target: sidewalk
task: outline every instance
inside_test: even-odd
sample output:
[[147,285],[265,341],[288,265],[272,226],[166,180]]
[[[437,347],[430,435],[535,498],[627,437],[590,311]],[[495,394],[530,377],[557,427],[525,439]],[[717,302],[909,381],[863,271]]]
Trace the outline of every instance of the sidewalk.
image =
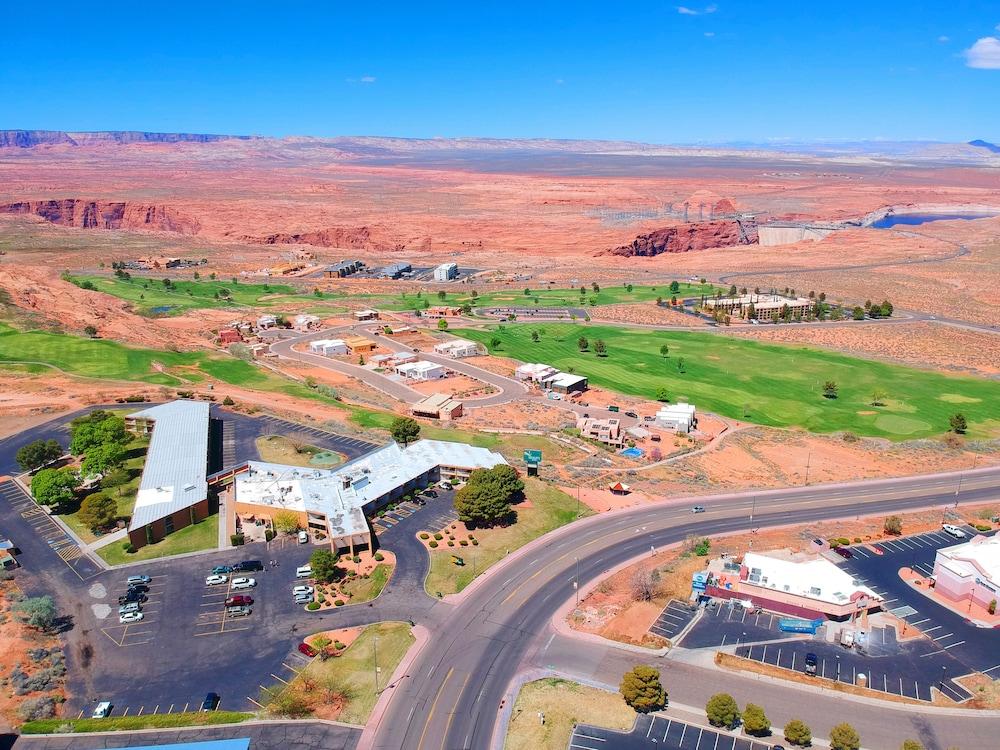
[[92,552],[109,545],[115,542],[125,540],[128,533],[127,527],[116,531],[110,534],[104,535],[97,540],[84,547]]

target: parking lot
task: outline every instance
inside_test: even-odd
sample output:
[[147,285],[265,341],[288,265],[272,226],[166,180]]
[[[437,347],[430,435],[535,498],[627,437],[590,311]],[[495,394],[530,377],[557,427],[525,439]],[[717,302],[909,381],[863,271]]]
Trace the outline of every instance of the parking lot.
[[679,644],[687,648],[702,648],[715,647],[788,638],[788,634],[778,630],[777,623],[782,615],[766,612],[756,614],[752,610],[737,604],[734,600],[724,601],[714,600],[712,605],[705,609],[700,618],[681,640]]
[[770,750],[772,743],[694,725],[661,716],[639,715],[631,732],[625,733],[584,724],[577,725],[570,739],[569,750],[635,750],[641,748],[657,748],[661,750]]
[[671,600],[650,627],[649,632],[671,640],[687,626],[694,618],[697,612],[697,608],[676,600]]

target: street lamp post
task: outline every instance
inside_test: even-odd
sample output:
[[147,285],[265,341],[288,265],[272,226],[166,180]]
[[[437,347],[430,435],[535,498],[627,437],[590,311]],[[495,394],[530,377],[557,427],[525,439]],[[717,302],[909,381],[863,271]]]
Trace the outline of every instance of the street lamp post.
[[804,485],[808,486],[809,480],[809,475],[811,460],[811,451],[809,451],[807,455],[807,461],[805,471],[805,478]]
[[579,606],[579,558],[578,555],[575,559],[576,570],[574,582],[575,598],[576,608],[580,607]]
[[377,653],[377,635],[373,639],[373,658],[374,674],[375,690],[376,696],[378,693],[378,676]]

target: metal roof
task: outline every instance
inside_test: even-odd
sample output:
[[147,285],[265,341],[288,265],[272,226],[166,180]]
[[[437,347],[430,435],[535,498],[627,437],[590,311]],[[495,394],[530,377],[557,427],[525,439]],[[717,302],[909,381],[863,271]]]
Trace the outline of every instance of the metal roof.
[[152,420],[154,425],[129,530],[142,527],[207,498],[207,481],[208,441],[210,404],[206,402],[178,400],[133,413],[130,418]]

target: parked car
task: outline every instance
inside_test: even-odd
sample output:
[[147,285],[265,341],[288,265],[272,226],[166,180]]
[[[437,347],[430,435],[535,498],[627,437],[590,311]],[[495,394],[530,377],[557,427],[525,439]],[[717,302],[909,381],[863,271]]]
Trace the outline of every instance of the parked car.
[[298,645],[299,652],[308,657],[313,657],[317,655],[318,651],[308,643],[303,642]]
[[232,618],[245,616],[249,616],[252,610],[249,606],[245,605],[239,606],[226,607],[226,613],[228,617]]
[[216,574],[214,575],[223,574],[227,574],[233,571],[233,567],[228,565],[218,565],[211,570],[211,574]]
[[137,602],[131,602],[123,604],[119,608],[119,615],[133,612],[137,612],[141,611],[141,605]]
[[839,546],[834,548],[834,552],[844,558],[849,559],[853,558],[853,553],[850,549],[846,547]]
[[308,543],[309,539],[307,531],[302,530],[298,532],[298,544],[304,544]]
[[130,584],[128,587],[128,591],[134,591],[142,593],[145,593],[149,591],[149,586],[145,584],[140,584]]
[[942,524],[942,530],[952,536],[956,538],[966,538],[966,533],[962,529],[954,525],[950,524]]
[[662,437],[658,434],[654,433],[650,435],[650,437],[651,441],[656,442],[660,442]]
[[216,710],[221,702],[221,698],[217,693],[209,692],[206,696],[201,705],[201,711],[209,711]]
[[300,585],[294,587],[292,591],[294,596],[305,595],[311,595],[314,593],[314,589],[312,586]]
[[453,486],[451,482],[447,480],[442,480],[438,486],[443,489],[448,490],[452,490]]
[[297,568],[296,571],[296,578],[310,578],[312,575],[312,570],[311,565],[305,565]]
[[422,494],[432,498],[437,498],[438,496],[438,492],[433,489],[425,489]]
[[243,606],[247,606],[252,605],[254,601],[252,597],[247,595],[236,595],[230,597],[225,600],[224,604],[226,607]]
[[293,598],[293,603],[297,605],[306,605],[314,601],[313,595],[298,595]]
[[632,418],[638,418],[638,414],[636,412],[632,411],[625,411],[625,416]]
[[243,577],[232,579],[231,589],[240,590],[253,588],[256,586],[256,582],[255,578]]
[[224,584],[228,581],[228,576],[223,574],[213,574],[206,577],[205,582],[208,586]]
[[151,580],[150,576],[146,575],[138,574],[140,575],[132,575],[127,578],[127,584],[130,586],[136,584],[149,584]]
[[692,507],[691,512],[694,513],[701,513],[705,512],[705,507],[701,505],[696,505]]
[[109,715],[113,707],[112,703],[108,701],[102,701],[97,704],[92,714],[92,718],[96,719],[107,718]]
[[142,612],[134,611],[121,614],[119,618],[120,624],[128,624],[138,622],[142,620],[144,616]]
[[148,597],[140,591],[130,589],[127,593],[118,597],[118,603],[121,605],[132,602],[145,603],[148,599]]
[[252,572],[263,571],[264,569],[262,562],[258,560],[249,560],[240,562],[233,566],[232,572],[238,572],[242,573],[247,572]]
[[806,653],[804,671],[806,675],[815,675],[817,672],[818,659],[815,653]]
[[642,418],[644,422],[655,422],[655,417],[653,416],[649,416],[647,415]]

